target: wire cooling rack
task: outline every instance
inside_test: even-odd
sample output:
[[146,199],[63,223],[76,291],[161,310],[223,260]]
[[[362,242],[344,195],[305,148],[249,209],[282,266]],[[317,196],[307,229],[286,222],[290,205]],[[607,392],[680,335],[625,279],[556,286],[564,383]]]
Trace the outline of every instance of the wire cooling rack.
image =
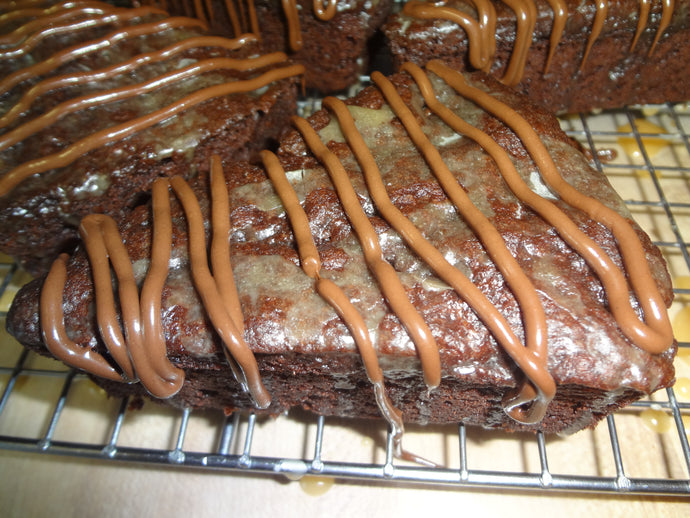
[[[671,313],[680,345],[675,388],[660,392],[615,414],[595,428],[567,437],[493,432],[458,426],[408,428],[404,447],[441,465],[432,469],[394,459],[391,438],[383,423],[341,420],[296,413],[275,418],[260,418],[252,414],[223,415],[209,412],[179,411],[147,403],[135,410],[129,400],[111,400],[82,374],[22,349],[2,328],[0,340],[0,448],[35,454],[50,454],[182,468],[187,467],[296,479],[311,475],[340,479],[479,488],[511,488],[522,490],[674,495],[690,493],[690,451],[686,429],[690,432],[690,257],[687,249],[690,230],[690,113],[685,106],[661,105],[562,119],[563,128],[591,154],[594,162],[626,200],[634,216],[665,254],[674,281],[676,298]],[[29,278],[8,259],[0,260],[0,319],[4,322],[13,294]],[[303,113],[318,108],[318,102],[301,105]]]

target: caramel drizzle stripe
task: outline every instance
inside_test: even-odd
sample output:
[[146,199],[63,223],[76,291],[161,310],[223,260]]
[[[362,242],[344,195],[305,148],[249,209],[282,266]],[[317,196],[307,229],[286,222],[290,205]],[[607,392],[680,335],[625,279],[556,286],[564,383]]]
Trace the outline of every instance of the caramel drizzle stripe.
[[151,113],[94,133],[78,141],[61,151],[57,153],[29,161],[8,172],[4,177],[0,178],[0,197],[6,195],[23,180],[35,174],[39,174],[57,168],[66,166],[84,154],[96,148],[125,138],[137,132],[150,127],[209,99],[234,93],[252,91],[272,82],[302,74],[304,69],[303,65],[292,65],[285,67],[273,69],[255,78],[217,85],[203,89],[188,95],[174,103]]
[[208,15],[210,22],[215,22],[215,15],[213,7],[213,0],[204,0],[204,8],[208,14]]
[[[110,354],[128,379],[132,380],[136,378],[133,365],[127,352],[127,342],[120,328],[116,312],[110,272],[111,253],[114,268],[117,274],[121,300],[124,302],[131,293],[127,291],[131,286],[126,283],[131,279],[127,274],[131,274],[131,264],[128,272],[121,260],[121,244],[107,238],[113,231],[118,234],[116,226],[112,219],[106,216],[97,214],[84,217],[79,228],[91,265],[96,303],[96,314],[99,332]],[[122,310],[127,310],[129,314],[123,314],[123,320],[129,323],[126,327],[127,339],[132,339],[140,327],[138,312],[138,300],[134,308],[130,303]],[[134,317],[133,323],[128,317]],[[137,331],[131,332],[135,326]]]
[[201,20],[205,23],[208,23],[208,19],[205,14],[204,7],[204,6],[201,1],[202,0],[193,0],[193,4],[195,16],[196,17]]
[[[580,253],[592,260],[590,266],[596,269],[608,295],[610,309],[626,337],[637,346],[653,354],[661,353],[673,344],[673,334],[663,300],[651,274],[642,245],[630,222],[600,202],[581,193],[565,181],[538,135],[524,118],[505,104],[476,88],[469,86],[461,75],[436,60],[427,65],[428,69],[441,77],[459,93],[477,104],[510,127],[522,141],[537,166],[544,181],[563,201],[610,229],[618,243],[625,268],[635,274],[629,276],[632,288],[644,312],[644,323],[640,320],[631,305],[625,277],[603,252],[599,253],[590,246],[581,247]],[[573,239],[573,245],[577,245],[577,239]]]
[[244,9],[245,4],[241,0],[237,0],[240,8],[240,12],[241,22],[243,27],[247,27],[247,12],[245,8]]
[[321,263],[320,257],[312,236],[307,216],[301,205],[294,189],[290,184],[281,165],[275,155],[269,151],[262,151],[261,156],[267,172],[276,191],[279,196],[289,218],[295,237],[302,267],[305,273],[315,281],[319,293],[324,292],[328,294],[325,298],[336,310],[350,330],[360,351],[368,378],[373,383],[384,383],[384,378],[369,333],[363,318],[341,289],[331,281],[320,277]]
[[[162,332],[152,333],[150,327],[143,325],[142,315],[146,308],[142,308],[131,261],[115,223],[109,216],[95,214],[84,217],[79,229],[92,267],[99,330],[109,352],[126,374],[133,368],[126,365],[130,357],[134,371],[150,394],[158,398],[168,398],[179,391],[184,381],[184,373],[169,362],[165,353],[165,341]],[[160,300],[168,265],[162,274],[164,280],[146,278],[152,299],[159,299],[154,305],[160,308]],[[119,298],[124,330],[124,337],[119,327],[113,294],[110,265],[116,274]],[[152,351],[164,352],[159,358]]]
[[30,88],[15,105],[10,108],[0,119],[0,129],[10,124],[22,114],[27,111],[33,102],[41,96],[49,92],[63,87],[86,84],[101,81],[112,78],[124,73],[129,73],[146,64],[161,62],[189,49],[201,47],[214,47],[234,50],[246,44],[248,39],[229,39],[221,37],[207,36],[189,38],[160,50],[136,56],[128,60],[102,69],[71,74],[54,77],[43,80]]
[[[332,98],[326,98],[322,103],[336,114],[342,130],[364,173],[369,191],[376,206],[385,219],[403,238],[416,254],[432,268],[439,278],[451,286],[460,297],[472,308],[498,341],[539,389],[539,394],[526,387],[520,390],[524,400],[533,403],[528,415],[516,407],[509,415],[520,422],[531,423],[538,422],[543,416],[549,402],[555,394],[555,383],[546,369],[546,351],[535,351],[523,346],[506,320],[482,292],[461,272],[449,263],[438,249],[426,240],[422,233],[394,206],[389,197],[374,158],[356,127],[354,120],[342,101]],[[415,65],[413,69],[407,64],[402,67],[411,74],[419,85],[430,108],[435,111],[435,105],[440,105],[433,95],[429,81],[421,70]]]
[[[102,15],[109,11],[111,13],[116,10],[111,6],[98,2],[89,2],[82,4],[76,4],[72,3],[60,4],[44,10],[34,9],[23,11],[17,11],[18,15],[10,18],[33,17],[39,17],[31,20],[9,33],[0,36],[0,45],[16,45],[20,43],[27,33],[29,34],[50,26],[56,23],[85,14],[90,15]],[[5,23],[4,17],[0,17],[0,24]]]
[[[637,44],[638,41],[643,32],[646,27],[649,15],[651,4],[650,0],[639,0],[640,4],[640,9],[638,23],[636,28],[636,32],[630,47],[629,52],[632,53]],[[658,39],[659,31],[657,31],[657,36],[654,40]],[[652,49],[654,48],[655,44],[653,44]]]
[[3,7],[9,9],[19,9],[31,7],[44,4],[46,0],[11,0],[6,3],[6,7],[3,3]]
[[0,4],[0,11],[6,11],[2,14],[0,14],[0,21],[4,21],[5,17],[14,18],[14,12],[24,12],[32,10],[43,10],[45,2],[41,0],[27,0],[29,1],[17,2],[6,2]]
[[103,38],[75,45],[59,52],[43,61],[17,71],[0,80],[0,96],[18,84],[26,80],[51,72],[60,66],[91,53],[110,47],[123,40],[157,33],[171,28],[188,27],[205,27],[202,22],[190,18],[176,17],[161,21],[147,23],[112,32]]
[[164,390],[158,390],[162,397],[170,397],[180,389],[184,380],[184,370],[175,367],[168,359],[166,341],[161,318],[162,296],[169,269],[169,260],[172,249],[172,224],[169,194],[169,184],[167,179],[159,178],[152,184],[152,203],[153,225],[150,266],[141,289],[141,313],[144,340],[137,341],[130,345],[130,351],[136,370],[144,385],[150,390],[152,380]]
[[[550,42],[549,51],[545,65],[544,74],[548,72],[557,48],[562,38],[565,28],[568,16],[568,9],[565,0],[546,0],[548,1],[553,12],[554,20],[550,37]],[[647,0],[641,0],[646,2]]]
[[435,6],[416,0],[412,0],[407,2],[403,8],[403,13],[421,19],[444,19],[460,25],[465,31],[469,40],[468,48],[470,63],[477,69],[487,71],[491,68],[491,60],[495,53],[495,38],[494,38],[496,15],[492,4],[485,0],[478,0],[476,4],[479,12],[480,20],[476,20],[470,16],[456,9],[444,6]]
[[103,378],[122,382],[121,374],[115,369],[99,354],[86,347],[79,346],[69,338],[65,329],[63,306],[63,292],[67,278],[66,262],[68,258],[67,254],[61,254],[53,263],[42,288],[40,299],[40,320],[42,336],[48,350],[58,359],[66,364],[92,373]]
[[[211,204],[211,225],[212,229],[211,250],[211,266],[215,282],[222,302],[238,332],[240,337],[244,337],[244,320],[235,283],[230,260],[229,249],[230,231],[229,202],[227,189],[220,159],[217,155],[212,155],[210,163]],[[249,386],[247,378],[242,368],[224,344],[223,351],[234,378],[238,381],[245,392],[249,392]]]
[[392,402],[386,392],[383,372],[379,364],[376,352],[365,322],[360,313],[340,287],[330,280],[320,277],[321,260],[312,236],[308,219],[295,191],[289,182],[281,165],[276,156],[269,151],[263,151],[261,157],[268,175],[284,207],[291,224],[295,237],[303,271],[314,280],[317,293],[333,308],[351,333],[361,355],[367,376],[373,387],[376,401],[381,414],[389,425],[396,457],[425,465],[434,466],[431,462],[403,449],[402,440],[404,433],[404,425],[401,412]]
[[303,43],[297,7],[295,0],[281,0],[284,12],[288,25],[288,39],[291,50],[296,51],[302,49]]
[[15,59],[20,56],[28,53],[38,45],[45,38],[67,32],[74,32],[82,30],[110,24],[116,22],[121,22],[143,17],[152,14],[166,15],[165,11],[145,7],[131,10],[129,9],[117,10],[121,12],[106,12],[102,15],[60,25],[51,25],[25,39],[21,45],[13,50],[4,49],[0,55],[0,59]]
[[675,9],[675,0],[662,0],[662,17],[656,32],[655,38],[653,42],[649,51],[649,55],[651,56],[658,42],[670,23],[672,17]]
[[441,379],[441,367],[438,347],[427,324],[411,302],[393,267],[385,260],[375,231],[361,206],[356,193],[341,162],[322,142],[318,135],[305,119],[293,117],[293,124],[302,135],[310,149],[327,170],[353,229],[357,236],[363,249],[365,261],[377,280],[380,289],[386,300],[412,339],[421,362],[425,382],[430,389],[437,387]]
[[188,184],[180,177],[173,177],[170,181],[173,190],[182,204],[185,212],[189,229],[189,253],[193,280],[209,318],[224,344],[224,351],[230,363],[237,362],[241,368],[243,377],[238,380],[249,392],[258,408],[265,409],[270,405],[270,396],[263,385],[255,357],[244,340],[223,302],[218,286],[208,267],[203,219],[198,201]]
[[593,23],[581,63],[580,72],[582,72],[584,68],[592,48],[595,42],[598,38],[603,28],[609,8],[609,0],[596,0],[596,11]]
[[[260,38],[260,32],[254,0],[246,0],[246,11],[242,0],[238,0],[239,8],[239,13],[232,0],[224,0],[224,6],[235,35],[238,36],[243,33],[245,27],[258,38]],[[281,0],[284,14],[287,23],[288,41],[291,50],[295,52],[301,49],[303,45],[299,16],[298,6],[296,0]],[[316,18],[323,21],[330,21],[337,14],[337,0],[313,0],[313,10]],[[211,22],[213,19],[213,10],[211,6],[212,0],[206,0],[206,10],[200,0],[194,0],[193,12],[186,13],[191,16],[196,16],[203,20],[208,20],[206,13],[210,13]],[[185,2],[184,7],[188,7]],[[147,3],[152,3],[152,0]]]
[[546,355],[547,327],[544,312],[536,290],[508,249],[500,233],[472,202],[453,174],[445,164],[439,152],[429,141],[410,110],[405,104],[390,81],[376,71],[371,76],[391,107],[406,129],[410,137],[426,161],[437,180],[462,217],[478,236],[489,255],[495,263],[522,308],[530,308],[523,313],[526,340],[529,348],[540,356]]
[[188,66],[159,76],[142,83],[126,86],[76,98],[62,103],[36,118],[13,129],[0,137],[0,151],[7,149],[28,137],[42,130],[69,114],[85,110],[91,107],[104,105],[132,98],[197,76],[212,71],[225,69],[243,71],[252,70],[273,64],[285,61],[283,53],[275,53],[255,58],[244,59],[218,58],[199,61]]
[[[495,54],[495,32],[496,18],[495,11],[491,12],[491,24],[480,23],[469,15],[451,7],[430,4],[416,0],[406,2],[402,12],[407,15],[419,19],[442,19],[456,23],[464,29],[468,38],[468,54],[471,65],[476,69],[488,71],[491,67]],[[524,69],[537,15],[534,0],[504,0],[516,14],[518,24],[513,53],[509,61],[507,71],[501,81],[510,85],[517,84],[524,73]],[[568,11],[564,0],[547,0],[555,16],[550,37],[550,46],[543,74],[548,72],[567,23]],[[592,48],[603,28],[609,8],[609,0],[596,0],[596,12],[580,66],[580,72],[583,71]],[[661,20],[649,52],[650,57],[658,42],[670,24],[675,8],[675,0],[662,0],[663,11]],[[640,16],[630,52],[632,52],[646,26],[649,10],[649,0],[640,0]],[[479,5],[486,0],[469,0],[472,4]],[[480,20],[486,16],[478,6]]]
[[[20,18],[26,18],[40,16],[46,13],[46,9],[39,8],[33,7],[35,8],[30,8],[20,9],[0,14],[0,26],[7,24],[7,23]],[[49,8],[48,11],[52,10],[56,10],[58,8],[62,8],[64,4],[60,4],[60,5]],[[72,2],[68,2],[65,4],[72,4]]]
[[237,13],[232,0],[225,0],[225,8],[233,28],[234,34],[236,36],[240,35],[243,31],[242,31]]
[[362,358],[367,376],[372,384],[381,388],[375,392],[385,395],[382,400],[377,399],[381,412],[389,423],[394,437],[401,437],[404,429],[401,412],[393,405],[385,394],[384,377],[369,333],[363,318],[343,291],[332,281],[320,277],[321,260],[312,236],[307,216],[300,204],[297,194],[289,182],[276,156],[269,151],[262,151],[261,156],[268,175],[284,207],[291,224],[295,237],[303,271],[314,280],[317,292],[332,306],[343,321],[352,335]]
[[[250,22],[250,28],[252,33],[259,37],[260,33],[258,22],[254,1],[252,0],[248,0],[248,14]],[[333,0],[334,4],[338,0]]]
[[532,36],[536,22],[537,15],[536,8],[532,0],[503,0],[515,13],[517,21],[517,30],[513,52],[509,61],[507,69],[501,82],[511,86],[518,84],[522,79],[524,73],[529,51],[532,41]]

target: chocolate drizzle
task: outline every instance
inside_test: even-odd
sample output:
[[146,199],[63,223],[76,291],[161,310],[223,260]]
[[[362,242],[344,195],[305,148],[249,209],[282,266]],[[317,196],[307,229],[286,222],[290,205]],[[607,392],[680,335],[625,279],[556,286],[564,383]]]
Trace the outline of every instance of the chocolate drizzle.
[[[462,75],[439,62],[430,62],[426,71],[409,63],[402,67],[420,89],[427,109],[457,133],[478,143],[495,163],[512,193],[555,229],[565,242],[589,264],[604,286],[610,311],[631,343],[655,355],[671,347],[673,338],[666,310],[634,229],[626,219],[566,183],[538,135],[521,115],[491,95],[469,84]],[[503,399],[504,412],[519,423],[539,424],[556,392],[556,385],[548,370],[548,348],[545,312],[535,287],[506,246],[496,227],[475,207],[438,152],[424,134],[417,118],[389,79],[374,72],[373,81],[460,216],[473,230],[513,293],[522,313],[523,330],[512,329],[503,315],[465,275],[449,263],[440,252],[391,201],[374,158],[345,103],[330,96],[323,101],[361,169],[368,192],[380,216],[397,231],[409,248],[422,260],[472,308],[525,376]],[[258,408],[266,408],[271,400],[263,387],[254,355],[243,339],[243,319],[230,265],[228,192],[217,157],[211,166],[211,267],[206,252],[203,216],[193,190],[179,177],[169,181],[183,207],[188,224],[192,277],[204,307],[224,345],[225,354],[239,382],[251,393]],[[139,303],[121,243],[109,219],[94,215],[81,226],[95,277],[104,279],[97,286],[97,303],[105,306],[101,332],[113,359],[128,379],[137,374],[150,392],[172,377],[161,369],[169,366],[161,343],[143,354],[132,354],[132,367],[120,359],[131,345],[121,346],[119,340],[106,339],[107,335],[118,336],[113,324],[114,298],[101,292],[111,290],[108,256],[119,280],[120,300],[132,301],[131,316],[123,315],[127,339],[139,336],[131,330],[138,314],[159,312],[161,281],[170,250],[168,243],[170,213],[166,202],[167,184],[163,180],[155,185],[153,202],[155,250],[161,254],[152,260]],[[439,348],[427,323],[412,303],[392,266],[385,260],[377,236],[341,161],[306,120],[295,116],[293,122],[309,150],[325,168],[361,246],[365,262],[376,279],[383,296],[415,344],[426,384],[431,391],[444,381]],[[267,150],[261,154],[267,173],[290,221],[303,272],[314,281],[314,290],[332,306],[353,336],[382,414],[391,424],[399,454],[405,455],[399,443],[403,418],[385,393],[384,375],[364,319],[340,286],[324,272],[306,214],[278,158]],[[431,74],[510,128],[520,138],[547,186],[559,199],[610,229],[617,241],[626,273],[554,203],[533,192],[518,173],[510,156],[492,137],[462,119],[435,96]],[[68,340],[62,324],[61,291],[65,281],[65,257],[58,258],[44,286],[41,308],[44,336],[54,354],[65,362],[112,378],[115,374],[107,361],[87,349],[81,350]],[[644,315],[639,316],[630,303],[631,291],[637,299]],[[152,324],[148,335],[159,337],[157,324]],[[154,365],[148,373],[138,365]]]
[[[474,68],[481,70],[489,70],[493,64],[495,48],[496,13],[491,0],[467,0],[477,10],[474,16],[445,4],[444,0],[440,4],[419,0],[411,0],[404,5],[402,12],[412,18],[425,19],[442,19],[456,23],[467,32],[469,61]],[[515,14],[517,27],[513,50],[501,81],[511,87],[521,82],[524,72],[537,18],[537,11],[533,0],[503,0]],[[569,13],[565,0],[547,0],[553,12],[553,22],[550,37],[550,46],[544,70],[545,75],[548,71],[564,31]],[[592,48],[604,28],[609,8],[610,0],[594,0],[597,7],[580,65],[580,71],[583,71]],[[668,27],[674,11],[675,0],[661,0],[662,8],[662,15],[649,51],[651,57],[657,43]],[[634,38],[630,48],[630,53],[634,50],[641,35],[647,27],[650,8],[650,0],[640,0],[639,20]]]

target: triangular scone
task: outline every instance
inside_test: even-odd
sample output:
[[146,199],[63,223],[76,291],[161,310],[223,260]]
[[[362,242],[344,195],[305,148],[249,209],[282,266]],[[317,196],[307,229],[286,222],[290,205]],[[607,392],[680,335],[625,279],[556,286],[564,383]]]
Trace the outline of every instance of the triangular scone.
[[[172,405],[232,409],[266,408],[274,414],[297,405],[326,415],[375,417],[383,413],[391,421],[430,423],[460,422],[494,428],[571,432],[592,425],[615,409],[672,382],[675,347],[665,309],[672,299],[669,278],[659,251],[630,218],[620,198],[561,130],[556,120],[482,74],[464,76],[435,62],[426,71],[408,64],[391,79],[373,73],[374,84],[346,103],[330,97],[309,120],[294,118],[295,132],[284,139],[277,154],[263,153],[264,168],[239,163],[222,165],[215,161],[213,177],[202,176],[191,187],[179,178],[157,184],[153,205],[158,214],[154,224],[150,207],[140,207],[120,229],[127,253],[118,252],[120,239],[102,218],[92,216],[82,226],[90,247],[107,246],[111,260],[134,277],[122,308],[160,319],[165,343],[145,340],[122,355],[124,366],[113,361],[98,330],[90,263],[83,249],[70,258],[58,261],[48,281],[37,280],[19,292],[8,318],[8,329],[25,345],[45,352],[45,336],[60,356],[83,366],[110,369],[110,380],[99,381],[114,395],[157,393]],[[152,249],[159,255],[155,276],[167,278],[160,297],[149,279],[152,228],[162,244]],[[136,328],[122,320],[116,291],[112,327]],[[126,366],[141,383],[120,382],[119,377]],[[61,305],[69,344],[60,344]],[[106,259],[104,292],[113,292]],[[166,239],[164,222],[173,221],[171,234]],[[187,231],[204,226],[205,236]],[[197,273],[190,274],[190,251]],[[116,286],[126,288],[126,274]],[[102,234],[112,241],[100,246]],[[240,307],[232,299],[236,288]]]

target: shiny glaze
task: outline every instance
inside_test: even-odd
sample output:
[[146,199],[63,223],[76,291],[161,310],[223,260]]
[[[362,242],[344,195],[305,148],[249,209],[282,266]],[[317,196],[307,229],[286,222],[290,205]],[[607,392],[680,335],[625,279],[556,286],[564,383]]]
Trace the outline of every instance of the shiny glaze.
[[[511,191],[553,227],[566,242],[588,263],[604,285],[611,313],[630,342],[654,355],[671,347],[673,338],[665,307],[649,269],[641,243],[629,222],[597,201],[587,197],[566,183],[538,135],[524,118],[496,98],[467,83],[461,74],[437,62],[430,62],[426,71],[408,63],[402,67],[416,82],[428,108],[456,132],[477,142],[493,159]],[[458,270],[454,267],[390,201],[373,156],[343,102],[329,96],[322,104],[332,114],[362,170],[369,193],[381,217],[397,231],[411,249],[473,309],[526,377],[502,401],[506,413],[520,423],[535,424],[543,418],[557,389],[547,367],[548,344],[545,314],[536,289],[509,251],[496,227],[475,207],[435,147],[429,142],[415,116],[391,82],[378,72],[371,78],[460,216],[472,228],[514,294],[522,313],[524,344],[496,307]],[[242,339],[242,315],[234,287],[228,247],[228,193],[216,160],[211,167],[212,229],[212,273],[208,270],[202,217],[197,199],[182,178],[174,178],[169,182],[184,207],[189,227],[189,250],[194,281],[214,327],[224,343],[227,357],[238,379],[254,397],[257,406],[264,409],[270,400],[261,382],[253,355]],[[325,167],[362,250],[364,258],[386,300],[415,345],[429,391],[442,383],[440,351],[428,325],[411,302],[393,267],[385,259],[376,233],[341,162],[306,120],[295,116],[293,122],[313,156]],[[386,395],[383,374],[363,318],[340,288],[322,273],[321,261],[306,215],[276,156],[266,151],[262,155],[268,175],[281,200],[291,224],[303,270],[314,282],[315,289],[334,309],[355,339],[382,414],[396,431],[402,431],[402,417]],[[508,154],[487,134],[468,124],[436,99],[428,73],[438,76],[457,92],[512,129],[519,136],[549,188],[565,202],[611,230],[619,246],[625,270],[636,274],[627,276],[597,244],[578,229],[577,225],[555,204],[533,192],[516,171]],[[46,300],[57,301],[64,278],[64,258],[59,258],[49,278]],[[44,320],[54,326],[62,320],[58,303],[46,304]],[[57,353],[75,364],[73,345],[68,342]],[[644,313],[641,319],[630,304],[630,287]],[[64,330],[50,328],[43,331],[45,336],[63,336]],[[86,232],[85,239],[99,239],[99,232]],[[151,356],[165,357],[164,348],[158,348]],[[114,308],[105,296],[108,313]],[[86,368],[99,361],[90,357]],[[60,349],[55,338],[49,347]],[[134,358],[133,371],[141,377]],[[161,204],[155,198],[154,212]],[[122,354],[115,346],[113,356]],[[79,357],[82,366],[88,362]]]
[[[444,19],[457,23],[467,32],[469,59],[473,67],[482,70],[488,70],[493,63],[495,47],[495,9],[488,7],[492,0],[467,0],[470,4],[476,8],[477,14],[473,16],[449,6],[419,0],[413,0],[406,3],[403,9],[403,13],[414,18],[423,19]],[[513,51],[502,79],[504,83],[512,86],[518,84],[523,76],[532,39],[537,16],[534,0],[504,0],[515,14],[517,22],[517,26]],[[564,30],[568,15],[568,11],[565,0],[547,0],[553,12],[554,17],[550,37],[550,47],[545,66],[544,73],[548,71]],[[580,65],[580,72],[584,69],[591,50],[603,29],[609,8],[609,0],[595,0],[596,11],[590,32]],[[662,16],[649,52],[650,57],[659,40],[666,30],[673,15],[676,0],[662,0]],[[647,25],[650,7],[650,0],[640,0],[639,22],[629,51],[632,52]],[[492,20],[487,20],[487,13],[491,13]]]

